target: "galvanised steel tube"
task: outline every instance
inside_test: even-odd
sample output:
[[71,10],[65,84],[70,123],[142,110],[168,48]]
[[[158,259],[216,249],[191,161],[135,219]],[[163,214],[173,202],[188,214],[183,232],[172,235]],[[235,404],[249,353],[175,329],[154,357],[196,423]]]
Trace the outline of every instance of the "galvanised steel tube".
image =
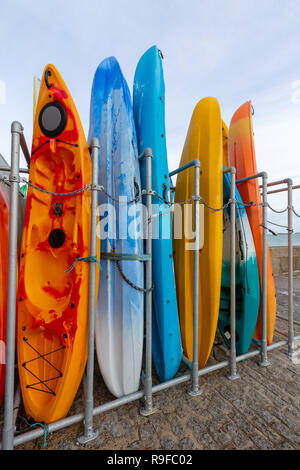
[[[281,188],[281,189],[269,191],[268,192],[267,194],[271,194],[283,192],[288,191],[288,188]],[[292,187],[293,190],[300,189],[300,185],[296,185]]]
[[185,165],[169,173],[169,177],[171,177],[189,168],[198,164],[199,162],[199,160],[197,159],[191,161]]
[[152,285],[152,158],[153,156],[151,148],[146,148],[141,157],[146,159],[146,189],[147,195],[146,199],[147,203],[147,229],[146,250],[146,254],[150,256],[146,263],[146,304],[145,308],[146,326],[146,357],[144,389],[145,401],[144,406],[141,410],[142,415],[147,416],[153,413],[152,392],[152,289],[151,291]]
[[[270,187],[275,186],[281,184],[286,184],[288,180],[286,179],[281,179],[283,180],[272,181],[274,182],[269,182],[267,185],[267,187]],[[260,188],[264,187],[262,186],[264,185],[260,185]]]
[[188,393],[192,396],[199,396],[202,392],[199,388],[198,361],[199,347],[198,329],[199,317],[199,250],[200,244],[199,240],[200,232],[199,202],[200,192],[200,160],[194,160],[195,178],[194,213],[195,246],[194,251],[194,276],[193,289],[194,287],[193,296],[193,350],[192,373],[192,389]]
[[288,352],[289,356],[294,356],[294,316],[293,293],[293,189],[298,189],[300,186],[293,186],[293,181],[289,178],[285,179],[269,183],[268,182],[268,187],[277,185],[282,184],[287,184],[287,188],[280,188],[280,189],[267,192],[267,194],[271,194],[288,191]]
[[231,282],[230,283],[230,307],[231,329],[231,336],[230,359],[230,372],[229,379],[234,380],[238,379],[239,375],[237,374],[236,359],[236,238],[235,234],[236,216],[236,196],[235,192],[236,178],[236,170],[234,167],[230,167],[231,183],[231,191],[230,196],[231,198],[230,207],[230,273]]
[[10,183],[10,205],[9,228],[9,245],[8,268],[7,316],[6,354],[5,396],[4,405],[3,450],[13,450],[14,426],[13,406],[14,394],[14,374],[15,352],[15,336],[16,314],[17,267],[18,243],[18,206],[19,184],[20,139],[23,131],[21,123],[14,121],[11,126],[11,170],[9,179]]
[[287,179],[288,195],[288,355],[292,357],[294,354],[294,316],[293,293],[293,183],[292,179]]
[[259,364],[265,367],[270,365],[267,356],[267,182],[268,176],[266,172],[262,172],[261,175],[263,181],[262,202],[263,218],[262,227],[263,231],[262,256],[262,328],[261,351],[261,360]]
[[[85,443],[97,437],[98,433],[93,428],[93,395],[94,373],[94,347],[95,329],[96,275],[96,271],[97,267],[95,262],[91,262],[89,269],[89,318],[88,341],[88,356],[86,369],[85,406],[84,434],[78,437],[78,441],[81,443]],[[97,256],[97,203],[98,193],[97,189],[98,177],[98,163],[99,141],[97,138],[93,138],[92,143],[92,175],[91,198],[91,227],[90,250],[90,256],[94,258]]]
[[[96,416],[104,412],[109,411],[123,405],[136,401],[144,396],[144,391],[139,391],[134,393],[117,399],[94,408],[93,412],[93,416]],[[64,419],[48,425],[48,430],[50,433],[60,430],[77,423],[81,422],[84,418],[84,413],[78,413],[78,414],[65,418]],[[152,393],[155,393],[188,381],[191,379],[191,372],[188,373],[166,382],[158,384],[152,388]],[[44,433],[41,427],[32,431],[25,432],[24,434],[17,436],[14,440],[14,446],[20,445],[43,436]],[[198,371],[198,376],[203,376],[207,374],[221,369],[227,367],[231,363],[227,360],[204,368]],[[240,362],[258,355],[262,352],[258,349],[237,357],[237,362]],[[267,347],[268,351],[276,349],[287,344],[288,340],[282,340]],[[300,340],[300,336],[296,336],[294,340]],[[0,444],[0,449],[3,449],[3,445]]]
[[[11,168],[9,167],[0,167],[0,171],[3,172],[11,172]],[[29,169],[20,168],[19,171],[19,173],[22,173],[29,174]]]
[[256,179],[260,177],[264,178],[268,174],[265,172],[261,172],[256,174],[255,174],[248,177],[243,178],[236,181],[236,184],[240,184],[244,182],[246,182],[250,180]]

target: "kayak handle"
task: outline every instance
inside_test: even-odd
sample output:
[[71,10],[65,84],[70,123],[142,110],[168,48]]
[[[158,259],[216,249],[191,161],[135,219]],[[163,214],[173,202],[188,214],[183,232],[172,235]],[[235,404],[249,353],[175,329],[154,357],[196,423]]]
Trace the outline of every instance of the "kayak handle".
[[46,70],[45,73],[44,77],[45,81],[45,83],[48,89],[50,89],[52,85],[53,84],[50,84],[48,80],[49,76],[51,76],[52,75],[50,70]]

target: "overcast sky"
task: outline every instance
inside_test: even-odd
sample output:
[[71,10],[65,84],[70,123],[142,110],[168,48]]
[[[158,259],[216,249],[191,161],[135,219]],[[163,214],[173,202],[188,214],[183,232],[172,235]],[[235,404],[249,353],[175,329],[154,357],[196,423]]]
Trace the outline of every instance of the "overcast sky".
[[[0,152],[10,161],[10,125],[13,120],[18,120],[24,125],[26,138],[31,148],[32,128],[33,75],[40,76],[47,63],[53,63],[61,73],[73,97],[87,136],[88,130],[91,87],[94,73],[99,63],[106,57],[113,55],[118,59],[131,91],[135,69],[140,56],[155,43],[163,52],[166,89],[166,130],[170,171],[178,166],[192,112],[197,102],[205,96],[215,96],[219,101],[224,119],[228,125],[236,109],[247,100],[252,100],[255,112],[254,127],[258,170],[268,171],[270,181],[292,176],[296,185],[300,182],[300,0],[162,0],[81,0],[53,0],[49,2],[37,0],[2,0],[0,7]],[[270,203],[278,209],[286,206],[285,195],[278,197],[270,196]],[[294,192],[296,209],[300,212],[300,190]],[[270,220],[285,222],[285,218],[270,215]],[[295,227],[300,233],[300,219]]]

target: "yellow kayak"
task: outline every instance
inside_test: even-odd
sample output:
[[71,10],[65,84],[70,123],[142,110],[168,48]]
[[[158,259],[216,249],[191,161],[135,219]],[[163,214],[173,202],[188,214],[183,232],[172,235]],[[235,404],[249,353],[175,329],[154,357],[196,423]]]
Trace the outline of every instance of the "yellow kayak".
[[224,164],[227,169],[228,167],[228,148],[229,130],[225,122],[223,120],[222,123],[222,135],[223,153],[223,164]]
[[[218,101],[214,98],[208,97],[200,101],[194,109],[182,154],[180,167],[195,159],[200,159],[200,195],[209,206],[219,209],[223,204],[223,150],[221,113]],[[204,246],[200,249],[199,272],[199,352],[198,356],[199,368],[204,367],[210,354],[214,341],[218,320],[220,297],[222,262],[222,244],[223,216],[222,211],[213,211],[204,206]],[[193,357],[193,285],[194,251],[187,248],[190,241],[183,232],[181,239],[174,236],[174,260],[176,283],[182,342],[185,355],[191,362]],[[193,167],[179,174],[177,178],[175,194],[175,204],[187,200],[194,195],[194,169]],[[193,217],[194,208],[189,214],[189,218]],[[185,224],[188,218],[186,214],[185,219]],[[174,225],[174,234],[177,229]]]

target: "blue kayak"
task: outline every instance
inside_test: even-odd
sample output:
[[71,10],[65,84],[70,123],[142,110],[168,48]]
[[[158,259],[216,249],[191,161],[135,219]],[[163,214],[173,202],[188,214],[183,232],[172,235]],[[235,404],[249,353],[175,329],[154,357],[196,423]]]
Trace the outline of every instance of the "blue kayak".
[[[236,199],[238,203],[236,206],[236,347],[237,355],[247,353],[252,340],[257,321],[260,302],[260,287],[258,266],[255,247],[246,211],[240,195],[236,187]],[[230,348],[231,329],[230,326],[230,207],[223,210],[223,250],[222,269],[221,292],[220,307],[218,323],[219,330],[227,346]],[[223,201],[225,205],[230,198],[230,189],[231,179],[230,174],[224,174],[223,179]]]
[[[139,387],[142,363],[143,335],[144,294],[129,283],[142,290],[144,286],[144,266],[141,257],[143,253],[143,228],[140,203],[141,187],[139,161],[130,92],[119,65],[113,56],[102,61],[95,73],[92,89],[90,115],[89,144],[94,136],[100,140],[99,163],[99,185],[103,186],[106,193],[99,192],[99,204],[101,251],[101,268],[99,290],[96,309],[96,350],[100,370],[107,387],[114,396],[118,397],[135,392]],[[123,259],[129,254],[132,260]]]
[[[172,239],[169,174],[167,158],[165,123],[165,90],[161,54],[157,47],[153,46],[142,56],[137,66],[135,73],[133,91],[133,106],[139,152],[143,152],[145,148],[150,147],[153,153],[152,166],[152,188],[160,197],[153,197],[153,240],[152,244],[153,260],[153,325],[152,346],[154,363],[160,381],[165,381],[170,379],[177,373],[182,357],[182,352],[174,273]],[[146,172],[145,161],[141,162],[141,171],[142,187],[146,188]]]

